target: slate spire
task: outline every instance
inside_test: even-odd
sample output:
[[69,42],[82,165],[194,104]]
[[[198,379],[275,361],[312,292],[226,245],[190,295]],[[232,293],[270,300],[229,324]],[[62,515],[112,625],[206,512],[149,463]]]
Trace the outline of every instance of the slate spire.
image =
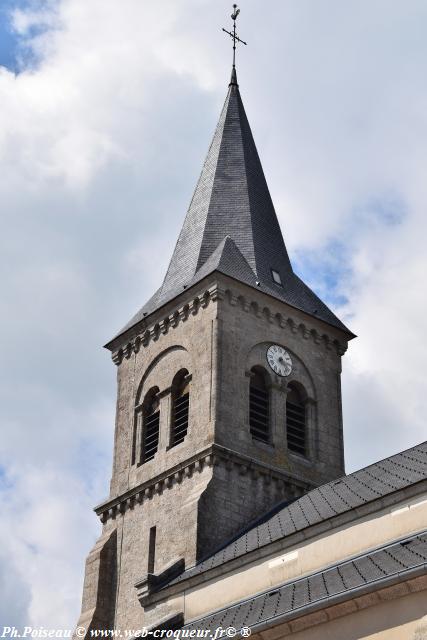
[[258,289],[350,333],[342,323],[328,308],[293,272],[259,157],[240,94],[236,71],[234,65],[226,98],[214,135],[168,268],[162,286],[148,302],[123,329],[122,333],[213,271],[219,271]]
[[237,76],[236,68],[233,64],[232,71],[229,86],[234,85],[238,87]]
[[239,91],[234,67],[224,106],[209,150],[162,287],[163,295],[189,283],[225,237],[230,236],[259,281],[272,282],[271,269],[277,271],[283,280],[292,270],[263,171]]

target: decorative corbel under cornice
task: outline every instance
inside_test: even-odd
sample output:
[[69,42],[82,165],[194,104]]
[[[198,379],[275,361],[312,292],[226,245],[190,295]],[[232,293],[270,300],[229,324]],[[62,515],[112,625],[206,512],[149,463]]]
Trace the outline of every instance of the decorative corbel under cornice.
[[141,347],[147,347],[151,340],[156,341],[172,329],[177,328],[180,322],[186,322],[191,315],[196,315],[211,303],[226,299],[231,306],[239,306],[247,313],[251,313],[260,318],[264,318],[269,325],[276,325],[285,331],[289,331],[294,335],[300,334],[303,339],[312,340],[317,345],[323,344],[326,350],[334,349],[338,356],[343,356],[347,349],[347,342],[341,341],[325,332],[320,333],[315,326],[311,326],[309,318],[306,322],[297,321],[292,317],[276,311],[267,305],[260,305],[254,300],[242,295],[236,295],[229,287],[223,288],[218,283],[195,295],[192,299],[179,306],[162,319],[155,322],[151,326],[147,326],[145,318],[142,325],[140,332],[125,344],[112,352],[112,361],[119,366],[124,359],[129,359],[133,353],[138,353]]
[[214,444],[191,457],[182,463],[140,484],[120,495],[110,499],[99,505],[94,509],[102,523],[115,518],[138,505],[178,483],[184,482],[187,478],[191,478],[194,474],[203,472],[205,468],[222,465],[229,471],[235,467],[240,476],[250,472],[253,479],[268,484],[275,482],[277,486],[293,488],[298,496],[315,487],[297,474],[267,465],[260,461],[222,446]]

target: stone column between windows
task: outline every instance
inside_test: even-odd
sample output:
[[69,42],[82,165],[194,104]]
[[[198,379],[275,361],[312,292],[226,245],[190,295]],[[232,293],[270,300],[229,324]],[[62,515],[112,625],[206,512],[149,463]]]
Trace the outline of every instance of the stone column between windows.
[[279,450],[281,449],[286,450],[286,402],[287,392],[286,383],[282,381],[278,383],[272,383],[270,387],[270,417],[271,443]]
[[142,444],[143,422],[143,411],[141,407],[135,411],[134,418],[135,422],[133,427],[136,429],[135,446],[135,450],[134,459],[136,464],[140,465],[142,461]]
[[159,406],[160,412],[159,435],[159,440],[158,451],[165,451],[170,445],[171,412],[171,387],[169,387],[159,393]]
[[306,440],[307,446],[306,457],[312,460],[316,460],[318,452],[318,431],[316,427],[316,403],[314,399],[308,397],[305,402],[306,433]]

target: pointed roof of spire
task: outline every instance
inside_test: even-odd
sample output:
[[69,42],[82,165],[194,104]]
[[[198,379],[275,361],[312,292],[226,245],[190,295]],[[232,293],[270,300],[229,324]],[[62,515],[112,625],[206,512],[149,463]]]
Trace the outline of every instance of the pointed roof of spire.
[[[215,270],[219,271],[258,289],[342,330],[351,333],[329,309],[293,272],[253,137],[240,94],[235,67],[233,66],[228,92],[206,159],[162,285],[148,302],[121,331],[119,335]],[[282,285],[277,284],[273,279],[272,270],[279,274]]]
[[239,86],[237,80],[237,74],[235,65],[233,65],[232,70],[229,86],[234,85]]

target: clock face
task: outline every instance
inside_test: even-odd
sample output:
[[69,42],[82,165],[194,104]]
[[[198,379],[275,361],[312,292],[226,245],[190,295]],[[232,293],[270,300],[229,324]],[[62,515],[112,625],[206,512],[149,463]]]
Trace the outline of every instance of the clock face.
[[269,365],[274,372],[278,375],[282,377],[288,376],[292,370],[292,361],[290,356],[288,352],[282,347],[278,345],[271,345],[267,350],[266,356]]

